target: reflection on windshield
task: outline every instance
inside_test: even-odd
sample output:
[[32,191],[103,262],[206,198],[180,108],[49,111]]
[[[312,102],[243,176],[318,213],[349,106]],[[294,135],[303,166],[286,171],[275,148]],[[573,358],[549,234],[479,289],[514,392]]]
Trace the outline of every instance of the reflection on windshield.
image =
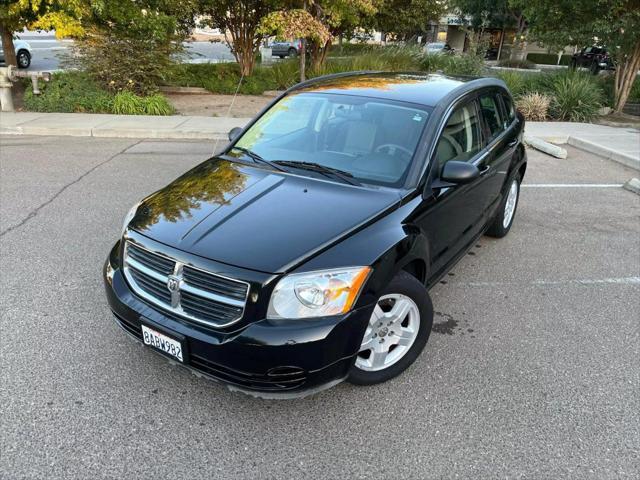
[[243,190],[247,179],[246,175],[239,171],[238,166],[230,162],[218,161],[207,161],[177,179],[160,192],[146,199],[143,206],[138,212],[132,224],[135,228],[144,229],[162,219],[172,222],[191,217],[193,211],[199,209],[202,203],[211,203],[226,204],[232,198]]
[[[261,117],[237,142],[237,146],[249,149],[270,161],[303,161],[322,165],[347,172],[362,182],[392,186],[398,186],[404,180],[429,114],[427,107],[418,109],[415,105],[367,97],[318,93],[297,93],[285,97]],[[380,81],[388,82],[394,79],[367,78],[361,82],[376,82],[376,87],[380,88]],[[359,88],[365,86],[351,80]],[[408,79],[403,77],[402,82],[406,83]]]

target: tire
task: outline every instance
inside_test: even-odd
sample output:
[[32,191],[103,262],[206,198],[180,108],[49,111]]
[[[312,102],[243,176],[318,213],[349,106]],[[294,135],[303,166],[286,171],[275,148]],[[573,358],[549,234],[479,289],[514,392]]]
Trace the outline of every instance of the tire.
[[292,47],[292,48],[289,49],[288,54],[289,57],[293,58],[297,57],[298,52],[297,51],[296,49]]
[[286,57],[283,55],[278,55],[278,56],[280,59],[284,59]]
[[599,68],[598,64],[595,62],[593,62],[590,66],[589,71],[590,69],[590,73],[594,75],[598,75],[600,69]]
[[16,55],[18,68],[23,69],[27,68],[30,66],[31,62],[31,57],[30,53],[26,50],[19,50]]
[[521,178],[518,174],[509,180],[509,184],[505,195],[501,202],[496,215],[492,223],[486,232],[486,235],[497,238],[502,238],[508,234],[514,221],[519,198]]
[[[432,328],[434,311],[431,300],[425,287],[415,277],[403,271],[395,276],[386,288],[380,298],[365,332],[363,336],[363,346],[371,345],[371,349],[362,350],[358,355],[354,364],[351,368],[347,381],[357,385],[371,385],[387,381],[399,375],[415,361],[426,345]],[[397,316],[395,324],[390,317],[380,317],[379,314],[390,314],[396,305],[400,308],[405,306],[405,313]],[[373,364],[384,356],[383,363]],[[396,332],[400,328],[402,337]]]

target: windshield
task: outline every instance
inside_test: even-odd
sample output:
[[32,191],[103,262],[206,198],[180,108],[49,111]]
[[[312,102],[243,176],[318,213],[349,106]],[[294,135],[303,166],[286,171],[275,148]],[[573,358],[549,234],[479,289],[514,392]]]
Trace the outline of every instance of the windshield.
[[[395,187],[402,185],[409,169],[414,153],[430,112],[430,108],[372,98],[335,94],[299,93],[285,97],[266,112],[237,142],[236,146],[246,149],[268,161],[301,162],[315,163],[348,173],[360,182]],[[229,153],[239,157],[245,154],[239,150],[233,150]],[[301,170],[301,174],[318,176],[316,173]]]

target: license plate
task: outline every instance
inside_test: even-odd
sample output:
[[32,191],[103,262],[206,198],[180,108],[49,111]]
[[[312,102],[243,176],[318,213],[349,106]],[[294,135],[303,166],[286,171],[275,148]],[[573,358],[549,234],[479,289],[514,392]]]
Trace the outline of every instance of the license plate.
[[148,345],[182,362],[184,361],[182,345],[180,341],[173,339],[163,334],[144,325],[142,325],[143,343]]

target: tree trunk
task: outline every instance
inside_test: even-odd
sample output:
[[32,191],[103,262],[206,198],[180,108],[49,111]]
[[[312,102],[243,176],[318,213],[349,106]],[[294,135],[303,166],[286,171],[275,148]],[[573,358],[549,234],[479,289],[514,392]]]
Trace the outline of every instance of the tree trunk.
[[331,40],[329,40],[323,44],[325,45],[319,45],[316,41],[311,42],[311,46],[310,50],[311,56],[311,67],[313,71],[317,71],[321,70],[325,63],[328,52],[331,45]]
[[241,75],[245,76],[249,76],[252,74],[255,63],[255,56],[259,47],[259,42],[255,43],[255,31],[238,29],[237,31],[231,30],[231,42],[226,38],[226,42],[240,67]]
[[633,49],[629,54],[624,56],[622,61],[616,65],[616,70],[614,86],[614,95],[615,101],[614,112],[621,113],[628,99],[632,87],[640,67],[640,40],[638,40]]
[[306,79],[306,50],[307,42],[304,38],[301,40],[302,46],[299,58],[300,62],[300,82],[304,82]]
[[4,55],[5,64],[8,65],[17,66],[17,59],[15,50],[13,42],[13,32],[9,30],[4,26],[0,25],[0,33]]

